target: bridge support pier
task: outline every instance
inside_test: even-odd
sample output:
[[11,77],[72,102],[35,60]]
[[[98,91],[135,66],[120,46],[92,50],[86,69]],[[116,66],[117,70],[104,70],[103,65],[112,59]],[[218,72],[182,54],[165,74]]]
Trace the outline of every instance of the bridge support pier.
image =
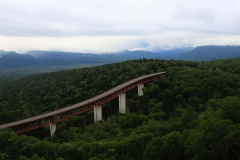
[[50,124],[50,134],[51,136],[55,133],[56,129],[56,123],[52,123],[54,124]]
[[119,96],[119,113],[124,113],[125,115],[126,111],[126,94],[124,93],[120,95]]
[[139,86],[138,84],[138,96],[143,96],[143,90],[142,90],[144,86],[144,84],[140,84]]
[[102,106],[100,106],[95,108],[94,109],[94,122],[98,122],[98,121],[102,120]]

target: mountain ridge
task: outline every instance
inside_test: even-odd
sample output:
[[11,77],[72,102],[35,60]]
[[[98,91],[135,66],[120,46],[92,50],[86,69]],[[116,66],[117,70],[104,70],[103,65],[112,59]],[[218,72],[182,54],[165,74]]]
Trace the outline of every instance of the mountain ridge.
[[136,59],[142,58],[151,59],[173,59],[180,60],[209,61],[213,59],[224,59],[231,58],[240,57],[240,46],[221,46],[208,45],[204,46],[199,46],[195,48],[188,47],[178,48],[163,51],[154,53],[155,52],[143,51],[142,50],[136,51],[122,50],[118,52],[102,53],[104,54],[86,53],[67,52],[57,51],[48,51],[32,50],[27,52],[23,54],[19,54],[13,51],[7,52],[0,50],[0,68],[7,68],[28,67],[43,66],[66,65],[85,64],[106,63],[110,63]]

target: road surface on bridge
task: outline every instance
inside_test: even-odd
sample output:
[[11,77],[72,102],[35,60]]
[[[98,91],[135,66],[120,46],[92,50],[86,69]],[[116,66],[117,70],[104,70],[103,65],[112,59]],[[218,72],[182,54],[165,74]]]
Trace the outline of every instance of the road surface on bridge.
[[64,113],[68,112],[77,108],[79,108],[95,102],[113,94],[126,87],[139,81],[149,78],[159,76],[164,76],[165,74],[165,72],[157,72],[159,73],[155,73],[139,77],[132,80],[126,82],[111,89],[101,94],[94,97],[81,102],[73,105],[56,110],[32,117],[17,121],[1,125],[0,124],[0,129],[17,126],[20,125],[27,124],[31,122],[38,121],[42,119],[43,119]]

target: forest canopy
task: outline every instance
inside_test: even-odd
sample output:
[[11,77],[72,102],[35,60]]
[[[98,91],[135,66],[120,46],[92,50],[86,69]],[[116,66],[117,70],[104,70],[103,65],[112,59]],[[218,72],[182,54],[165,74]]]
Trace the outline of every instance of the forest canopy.
[[240,62],[240,58],[233,59],[205,61],[199,62],[175,60],[163,60],[143,59],[133,60],[93,67],[27,76],[0,86],[0,120],[1,124],[25,118],[61,108],[77,103],[97,95],[127,81],[140,76],[157,72],[166,71],[165,77],[146,83],[143,89],[144,95],[140,97],[137,94],[137,88],[131,90],[126,93],[128,114],[120,114],[118,110],[118,97],[102,106],[103,114],[103,121],[93,123],[93,110],[64,121],[57,123],[57,129],[55,134],[50,138],[48,126],[18,135],[10,129],[0,129],[0,159],[17,159],[21,160],[50,159],[64,160],[79,159],[106,160],[136,159],[153,160],[160,159],[171,160],[184,159],[188,160],[209,159],[240,159]]

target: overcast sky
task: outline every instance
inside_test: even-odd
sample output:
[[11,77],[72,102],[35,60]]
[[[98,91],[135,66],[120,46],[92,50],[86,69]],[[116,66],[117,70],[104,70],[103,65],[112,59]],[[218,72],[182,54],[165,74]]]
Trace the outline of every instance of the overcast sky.
[[52,50],[82,52],[112,52],[124,49],[133,50],[139,50],[156,51],[180,47],[207,45],[240,45],[240,0],[0,0],[0,49],[8,51],[12,50],[22,53],[29,50]]

